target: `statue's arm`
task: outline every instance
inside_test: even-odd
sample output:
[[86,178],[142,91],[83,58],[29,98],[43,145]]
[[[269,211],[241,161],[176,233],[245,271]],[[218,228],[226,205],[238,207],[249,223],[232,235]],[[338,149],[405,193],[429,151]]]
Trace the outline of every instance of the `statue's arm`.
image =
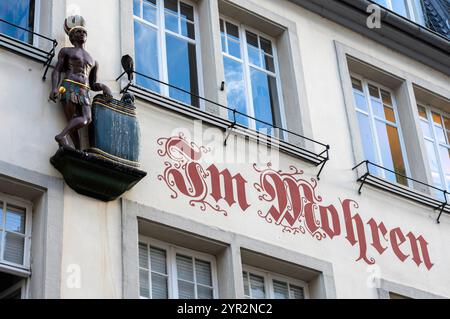
[[61,76],[64,70],[64,64],[66,56],[66,52],[65,48],[63,48],[59,51],[57,63],[53,72],[52,73],[52,91],[51,91],[49,99],[55,102],[57,101],[58,93],[58,84],[59,86],[61,80]]
[[98,62],[95,62],[95,65],[91,71],[89,76],[89,80],[90,88],[94,91],[103,91],[103,94],[107,97],[111,98],[112,97],[112,93],[110,89],[105,85],[97,82],[97,75],[99,67]]

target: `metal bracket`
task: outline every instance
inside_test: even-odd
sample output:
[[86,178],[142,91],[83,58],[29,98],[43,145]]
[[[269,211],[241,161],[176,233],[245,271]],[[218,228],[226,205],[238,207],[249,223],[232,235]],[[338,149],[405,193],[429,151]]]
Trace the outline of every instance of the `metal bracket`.
[[227,142],[229,137],[230,136],[232,131],[236,125],[237,124],[236,119],[236,109],[234,109],[233,112],[233,122],[226,130],[226,136],[224,142],[224,146],[227,146]]
[[319,171],[317,175],[317,178],[320,182],[320,176],[326,164],[329,160],[329,154],[328,154],[330,147],[331,146],[327,145],[325,150],[317,156],[321,156],[325,153],[327,154],[326,158],[323,162]]
[[444,191],[444,193],[445,203],[444,203],[439,207],[437,208],[441,210],[440,211],[437,219],[437,223],[440,224],[440,219],[444,210],[448,203],[447,196],[448,192],[446,191]]

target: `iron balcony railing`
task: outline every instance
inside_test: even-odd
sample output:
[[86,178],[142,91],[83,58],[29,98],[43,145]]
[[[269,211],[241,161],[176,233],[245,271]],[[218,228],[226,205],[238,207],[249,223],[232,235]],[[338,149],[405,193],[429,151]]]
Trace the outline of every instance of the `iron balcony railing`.
[[[138,98],[152,102],[157,105],[185,115],[199,119],[213,125],[223,128],[225,131],[225,137],[224,144],[226,147],[228,138],[232,132],[240,134],[264,144],[271,148],[277,148],[284,152],[298,157],[320,168],[317,174],[319,180],[325,165],[329,160],[329,154],[330,146],[297,133],[272,124],[258,119],[241,112],[234,108],[227,107],[216,102],[155,78],[154,78],[133,70],[134,74],[189,95],[191,98],[211,104],[228,113],[232,113],[232,119],[224,117],[201,109],[167,97],[138,85],[130,80],[120,93],[131,92]],[[239,117],[246,118],[247,120],[256,122],[271,129],[272,132],[278,132],[278,137],[248,127],[239,123],[237,119]],[[288,138],[298,140],[300,145],[294,144],[288,141]],[[127,72],[123,72],[115,81],[119,81]]]
[[[6,24],[15,29],[25,31],[30,37],[31,41],[28,43],[16,38],[0,33],[0,46],[31,58],[39,62],[42,62],[45,68],[44,74],[42,78],[45,82],[49,67],[55,55],[55,51],[58,44],[56,40],[42,35],[12,23],[3,19],[0,19],[0,24]],[[42,48],[49,48],[46,50]]]
[[[369,184],[380,189],[382,189],[421,204],[432,208],[439,211],[437,221],[439,224],[441,216],[444,212],[450,215],[450,207],[447,196],[450,195],[447,191],[404,175],[367,160],[354,167],[353,170],[356,170],[361,167],[365,167],[365,171],[357,181],[361,183],[358,191],[360,195],[364,185]],[[410,187],[401,185],[390,181],[371,172],[371,167],[373,167],[377,170],[379,169],[393,174],[414,184],[423,186],[430,194],[425,193],[414,189]],[[443,198],[439,198],[441,194]],[[433,191],[435,194],[433,197]]]

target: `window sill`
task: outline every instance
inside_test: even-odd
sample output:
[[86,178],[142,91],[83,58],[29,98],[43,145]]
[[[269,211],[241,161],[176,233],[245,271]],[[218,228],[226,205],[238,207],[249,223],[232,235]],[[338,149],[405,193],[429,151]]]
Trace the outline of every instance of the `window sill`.
[[319,179],[324,166],[329,159],[329,146],[286,130],[285,132],[288,136],[291,134],[300,139],[306,144],[310,144],[320,149],[320,151],[311,150],[315,147],[308,148],[299,146],[278,138],[257,131],[241,125],[223,117],[183,103],[130,83],[124,88],[123,92],[129,92],[134,94],[137,98],[150,103],[153,105],[178,113],[193,119],[197,119],[224,130],[226,137],[223,144],[226,146],[228,136],[232,132],[253,140],[259,144],[263,144],[272,149],[277,149],[287,154],[301,159],[315,166],[321,166],[317,176]]
[[31,275],[31,271],[26,268],[22,266],[12,264],[4,262],[0,262],[0,271],[10,274],[22,277],[28,277]]
[[[356,170],[364,165],[366,169],[362,175],[358,178],[357,182],[361,183],[358,192],[362,194],[362,189],[366,184],[388,192],[397,196],[399,196],[439,211],[439,215],[436,221],[439,223],[442,213],[450,214],[450,205],[447,201],[447,192],[436,188],[436,187],[424,183],[404,176],[372,163],[369,161],[363,161],[352,170]],[[393,173],[399,176],[405,177],[413,183],[417,183],[430,189],[441,191],[445,198],[444,200],[440,200],[431,195],[417,190],[410,187],[386,180],[386,179],[370,173],[369,166],[370,165],[377,167]]]

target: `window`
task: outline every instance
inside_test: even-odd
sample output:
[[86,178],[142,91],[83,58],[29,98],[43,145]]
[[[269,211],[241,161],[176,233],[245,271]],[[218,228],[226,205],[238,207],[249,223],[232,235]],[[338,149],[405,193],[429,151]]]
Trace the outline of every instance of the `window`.
[[30,208],[15,200],[1,196],[0,199],[0,264],[16,267],[27,268],[29,264],[28,249],[29,251],[30,221]]
[[244,292],[245,298],[252,299],[305,299],[308,293],[307,284],[301,281],[275,274],[261,271],[257,269],[244,266],[243,277]]
[[373,1],[390,10],[396,13],[417,23],[424,25],[424,17],[422,7],[420,1],[422,0],[373,0]]
[[[39,0],[2,0],[0,3],[0,18],[14,24],[31,31],[35,30],[35,13],[36,5]],[[33,38],[31,34],[25,31],[2,22],[0,22],[0,32],[16,39],[29,43],[33,43]]]
[[138,75],[136,77],[136,84],[150,90],[170,97],[186,104],[199,107],[199,99],[192,95],[199,95],[198,60],[198,43],[197,21],[194,6],[184,1],[170,0],[133,0],[135,53],[136,71],[191,93],[190,94]]
[[[281,108],[281,92],[275,47],[272,39],[246,27],[222,18],[220,22],[226,88],[227,92],[227,101],[229,109],[234,109],[255,119],[250,119],[244,116],[237,116],[236,121],[240,124],[263,132],[269,135],[274,134],[272,126],[282,127]],[[231,110],[229,114],[230,120],[235,119]]]
[[200,253],[154,241],[141,241],[139,244],[139,289],[141,298],[164,299],[210,299],[217,298],[217,292],[215,260],[213,256]]
[[[399,123],[397,109],[394,97],[390,90],[374,83],[370,83],[363,79],[352,76],[352,83],[360,134],[366,159],[385,168],[406,176],[408,172],[405,151]],[[370,166],[371,173],[390,181],[409,186],[408,180],[403,177],[381,169]]]
[[[430,107],[418,105],[418,110],[423,136],[425,140],[425,146],[427,151],[427,155],[431,171],[433,183],[436,187],[450,191],[450,116]],[[441,196],[443,194],[437,194]]]

